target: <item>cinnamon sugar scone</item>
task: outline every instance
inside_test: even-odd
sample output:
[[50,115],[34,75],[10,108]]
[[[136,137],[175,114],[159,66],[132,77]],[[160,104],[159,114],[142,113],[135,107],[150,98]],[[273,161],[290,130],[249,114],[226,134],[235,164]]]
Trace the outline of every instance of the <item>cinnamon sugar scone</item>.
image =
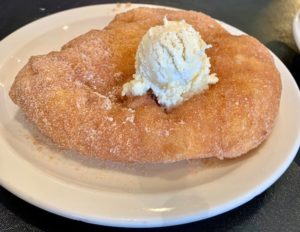
[[[32,57],[17,76],[10,90],[10,97],[22,110],[29,119],[34,122],[41,132],[49,137],[59,146],[65,149],[72,149],[86,155],[114,161],[127,162],[173,162],[181,160],[210,157],[231,158],[239,156],[258,146],[271,132],[278,112],[281,90],[281,83],[278,71],[268,50],[255,39],[249,36],[234,36],[225,31],[216,21],[204,14],[192,11],[176,11],[164,9],[138,8],[116,16],[110,24],[102,30],[93,30],[69,42],[58,52],[52,52],[46,55]],[[211,71],[218,76],[219,82],[208,90],[198,94],[169,111],[158,105],[154,97],[149,94],[139,97],[121,97],[122,85],[131,80],[134,73],[135,54],[140,41],[149,28],[162,23],[165,16],[170,20],[184,20],[195,28],[206,42],[213,47],[206,50],[211,62]]]

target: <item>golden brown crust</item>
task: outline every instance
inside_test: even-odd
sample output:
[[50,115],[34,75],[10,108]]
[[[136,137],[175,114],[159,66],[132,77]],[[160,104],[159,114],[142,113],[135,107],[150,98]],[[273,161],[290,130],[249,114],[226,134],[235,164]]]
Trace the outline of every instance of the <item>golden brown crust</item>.
[[[53,52],[43,56],[32,57],[25,67],[19,73],[10,91],[11,99],[19,105],[29,119],[35,123],[39,129],[61,147],[76,150],[86,155],[94,156],[109,160],[125,162],[174,162],[179,160],[209,157],[229,158],[241,155],[260,144],[271,132],[278,110],[281,91],[281,82],[272,58],[266,48],[251,36],[233,36],[228,33],[211,18],[203,14],[190,11],[173,11],[162,9],[139,8],[119,15],[103,30],[93,30],[67,43],[60,52]],[[170,112],[165,112],[150,95],[140,97],[120,98],[121,86],[133,77],[134,69],[134,58],[137,47],[141,38],[150,27],[161,23],[165,14],[171,21],[184,19],[198,30],[206,42],[214,46],[207,53],[211,57],[212,69],[219,78],[219,82],[208,90],[195,96]]]

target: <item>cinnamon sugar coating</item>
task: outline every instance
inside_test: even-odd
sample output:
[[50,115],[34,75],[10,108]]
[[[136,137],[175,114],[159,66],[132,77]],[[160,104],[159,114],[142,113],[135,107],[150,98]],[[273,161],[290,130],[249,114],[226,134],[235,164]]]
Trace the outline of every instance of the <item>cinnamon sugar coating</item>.
[[[173,11],[164,9],[140,8],[117,15],[109,25],[102,30],[93,30],[76,38],[62,47],[61,51],[32,57],[16,77],[9,94],[11,98],[40,130],[62,148],[76,150],[83,154],[108,160],[124,162],[146,162],[150,163],[167,162],[208,157],[231,158],[239,156],[258,146],[271,133],[279,108],[281,85],[279,74],[267,49],[255,39],[249,36],[232,36],[210,17],[193,11]],[[205,41],[214,47],[206,50],[212,64],[211,71],[219,77],[218,83],[168,112],[158,105],[150,93],[141,97],[121,97],[122,85],[131,79],[134,72],[134,57],[139,43],[142,37],[150,27],[161,24],[164,16],[171,20],[184,20],[198,30]]]

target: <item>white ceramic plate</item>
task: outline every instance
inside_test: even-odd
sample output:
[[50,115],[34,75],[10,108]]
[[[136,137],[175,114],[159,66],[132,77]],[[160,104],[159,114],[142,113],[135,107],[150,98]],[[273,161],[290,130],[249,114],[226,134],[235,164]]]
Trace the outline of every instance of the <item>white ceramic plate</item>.
[[[275,128],[269,139],[258,148],[241,158],[228,161],[211,160],[186,162],[164,165],[125,165],[88,159],[74,153],[59,151],[41,135],[24,119],[23,115],[8,97],[8,92],[16,74],[28,60],[31,55],[42,54],[58,49],[67,41],[93,28],[101,28],[107,24],[117,12],[124,11],[138,5],[114,5],[110,4],[86,7],[70,10],[49,16],[34,22],[18,30],[0,42],[0,48],[0,184],[10,191],[26,201],[50,212],[70,218],[96,224],[125,227],[155,227],[186,223],[214,216],[232,209],[248,201],[265,190],[280,177],[292,161],[298,149],[300,141],[300,101],[299,92],[294,79],[278,58],[274,57],[277,67],[281,74],[283,87],[280,111]],[[242,32],[226,24],[221,23],[230,33],[238,34]]]

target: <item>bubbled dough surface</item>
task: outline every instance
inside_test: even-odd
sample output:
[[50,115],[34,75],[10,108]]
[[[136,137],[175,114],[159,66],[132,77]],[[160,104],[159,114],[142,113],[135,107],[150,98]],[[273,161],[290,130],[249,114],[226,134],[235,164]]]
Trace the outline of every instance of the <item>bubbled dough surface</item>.
[[[120,14],[103,30],[93,30],[69,42],[58,52],[52,52],[46,55],[32,57],[23,69],[18,74],[10,92],[11,99],[19,105],[29,119],[35,123],[40,130],[62,148],[77,150],[83,154],[109,160],[124,162],[173,162],[185,159],[203,158],[207,157],[230,158],[239,156],[259,145],[271,132],[278,112],[281,89],[279,74],[267,49],[251,36],[232,36],[210,17],[193,11],[174,11],[162,9],[139,8]],[[134,70],[134,57],[141,38],[150,27],[161,24],[164,16],[171,20],[179,20],[184,19],[196,29],[207,43],[214,46],[206,51],[211,58],[212,70],[219,78],[219,82],[208,90],[195,96],[181,105],[168,112],[158,105],[150,94],[140,97],[121,98],[122,85],[133,77]]]

